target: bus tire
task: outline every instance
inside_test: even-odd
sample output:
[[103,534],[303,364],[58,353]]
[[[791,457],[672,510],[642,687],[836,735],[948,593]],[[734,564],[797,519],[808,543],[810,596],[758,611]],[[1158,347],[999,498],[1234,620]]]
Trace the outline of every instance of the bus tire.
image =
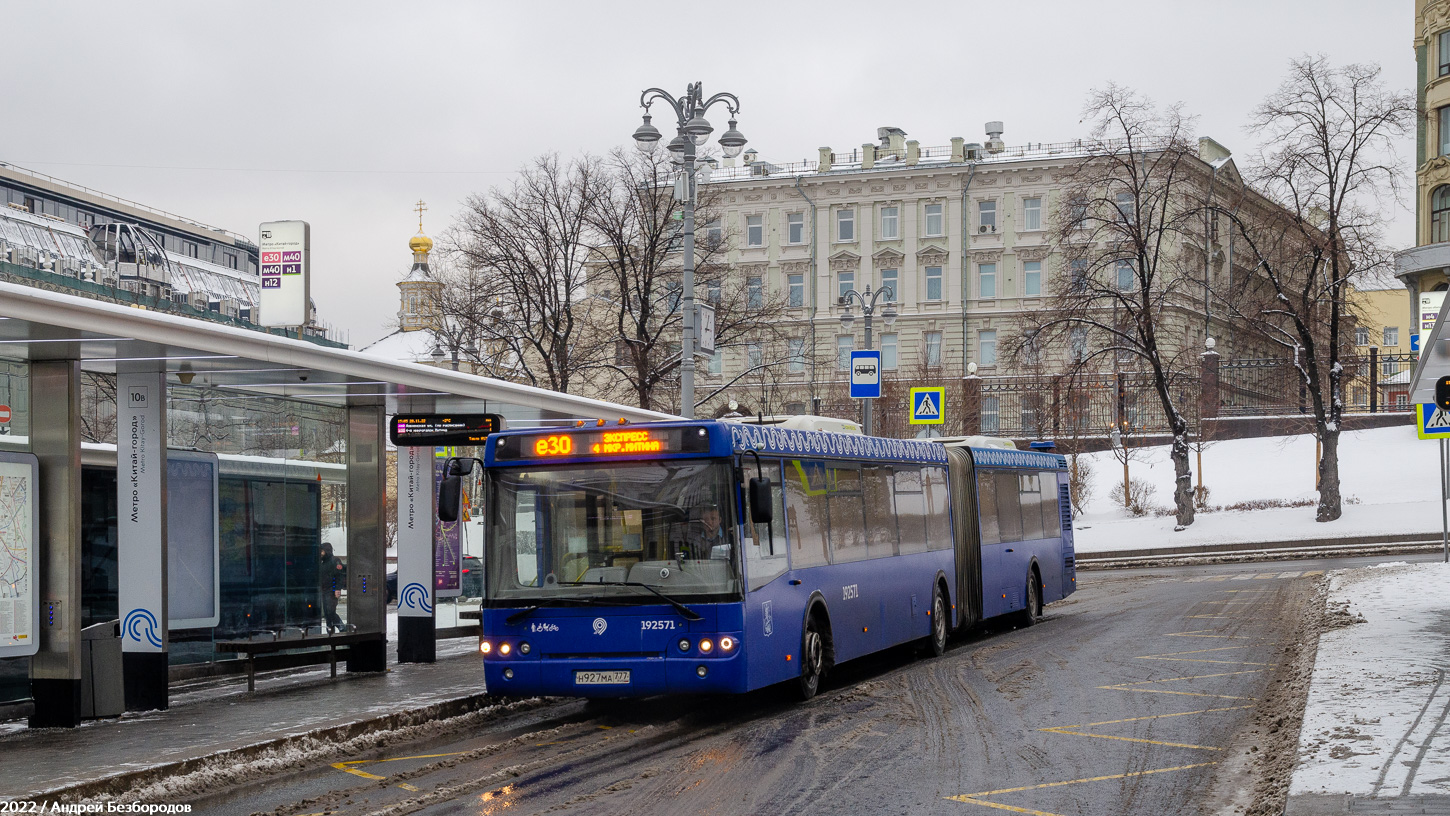
[[808,617],[802,643],[798,692],[801,701],[808,701],[817,694],[826,666],[829,632],[818,615],[813,613]]
[[930,633],[926,640],[924,651],[928,656],[939,657],[945,653],[949,634],[949,626],[947,604],[941,587],[938,583],[934,588],[932,604],[930,615]]
[[1041,611],[1040,592],[1040,585],[1035,570],[1030,570],[1027,577],[1024,608],[1019,614],[1019,627],[1029,627],[1036,623]]

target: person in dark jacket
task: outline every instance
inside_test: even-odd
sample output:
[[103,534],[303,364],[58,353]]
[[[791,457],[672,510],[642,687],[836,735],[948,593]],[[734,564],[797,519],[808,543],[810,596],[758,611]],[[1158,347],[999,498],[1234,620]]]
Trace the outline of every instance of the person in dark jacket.
[[342,561],[335,555],[331,544],[325,541],[321,546],[321,559],[319,576],[325,621],[330,631],[341,628],[344,624],[337,611],[341,591],[346,585],[346,568]]

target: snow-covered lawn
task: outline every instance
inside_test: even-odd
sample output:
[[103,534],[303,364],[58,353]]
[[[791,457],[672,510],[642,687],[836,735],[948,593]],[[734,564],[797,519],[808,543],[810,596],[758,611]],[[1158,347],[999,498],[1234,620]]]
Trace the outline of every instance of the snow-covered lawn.
[[[1082,455],[1081,460],[1091,464],[1093,490],[1084,515],[1075,520],[1077,550],[1087,552],[1252,541],[1273,541],[1439,531],[1441,523],[1437,442],[1417,440],[1413,426],[1345,432],[1340,439],[1341,494],[1360,503],[1345,505],[1342,518],[1332,523],[1315,523],[1313,505],[1307,507],[1201,513],[1189,529],[1176,533],[1172,516],[1133,518],[1108,497],[1113,486],[1122,484],[1122,465],[1110,451]],[[1211,506],[1268,500],[1315,500],[1315,444],[1312,435],[1222,441],[1209,446],[1202,454],[1204,483],[1209,489]],[[1134,450],[1129,476],[1153,485],[1156,492],[1150,502],[1163,507],[1172,506],[1174,475],[1167,445]],[[1197,484],[1197,459],[1191,455],[1190,463]]]
[[1361,615],[1366,621],[1322,634],[1299,742],[1299,755],[1290,794],[1349,794],[1381,797],[1450,794],[1450,683],[1445,682],[1450,659],[1450,565],[1433,563],[1416,565],[1390,564],[1332,574],[1328,601],[1331,613],[1345,603],[1348,616]]

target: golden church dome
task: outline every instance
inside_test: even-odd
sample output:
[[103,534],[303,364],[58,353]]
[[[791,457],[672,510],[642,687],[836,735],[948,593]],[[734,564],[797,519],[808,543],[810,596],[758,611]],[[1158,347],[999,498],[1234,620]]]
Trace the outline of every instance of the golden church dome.
[[410,250],[416,253],[426,253],[432,250],[433,244],[432,240],[421,233],[411,238],[409,242]]

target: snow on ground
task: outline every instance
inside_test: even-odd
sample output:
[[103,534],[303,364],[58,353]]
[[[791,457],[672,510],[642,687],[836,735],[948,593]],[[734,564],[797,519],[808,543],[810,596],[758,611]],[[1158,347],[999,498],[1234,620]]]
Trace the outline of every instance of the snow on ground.
[[1322,633],[1299,742],[1299,758],[1289,794],[1347,794],[1382,797],[1450,794],[1450,683],[1445,682],[1450,660],[1450,595],[1443,590],[1450,581],[1450,563],[1390,564],[1332,574],[1328,607],[1342,622],[1361,615],[1366,621]]
[[[1341,495],[1358,500],[1358,504],[1345,504],[1342,518],[1332,523],[1314,522],[1314,506],[1200,513],[1191,527],[1176,533],[1172,516],[1133,518],[1108,497],[1114,485],[1122,485],[1122,463],[1109,451],[1081,455],[1080,460],[1092,465],[1092,493],[1084,515],[1075,520],[1077,550],[1085,552],[1252,541],[1276,541],[1402,533],[1437,533],[1441,526],[1437,443],[1417,439],[1412,425],[1344,432],[1340,439]],[[1220,441],[1203,450],[1203,482],[1209,489],[1211,506],[1266,500],[1315,500],[1315,438],[1305,435]],[[1150,502],[1162,507],[1172,507],[1174,476],[1168,445],[1136,449],[1129,464],[1130,478],[1152,484],[1156,491]],[[1197,484],[1197,457],[1191,453],[1190,466]]]

